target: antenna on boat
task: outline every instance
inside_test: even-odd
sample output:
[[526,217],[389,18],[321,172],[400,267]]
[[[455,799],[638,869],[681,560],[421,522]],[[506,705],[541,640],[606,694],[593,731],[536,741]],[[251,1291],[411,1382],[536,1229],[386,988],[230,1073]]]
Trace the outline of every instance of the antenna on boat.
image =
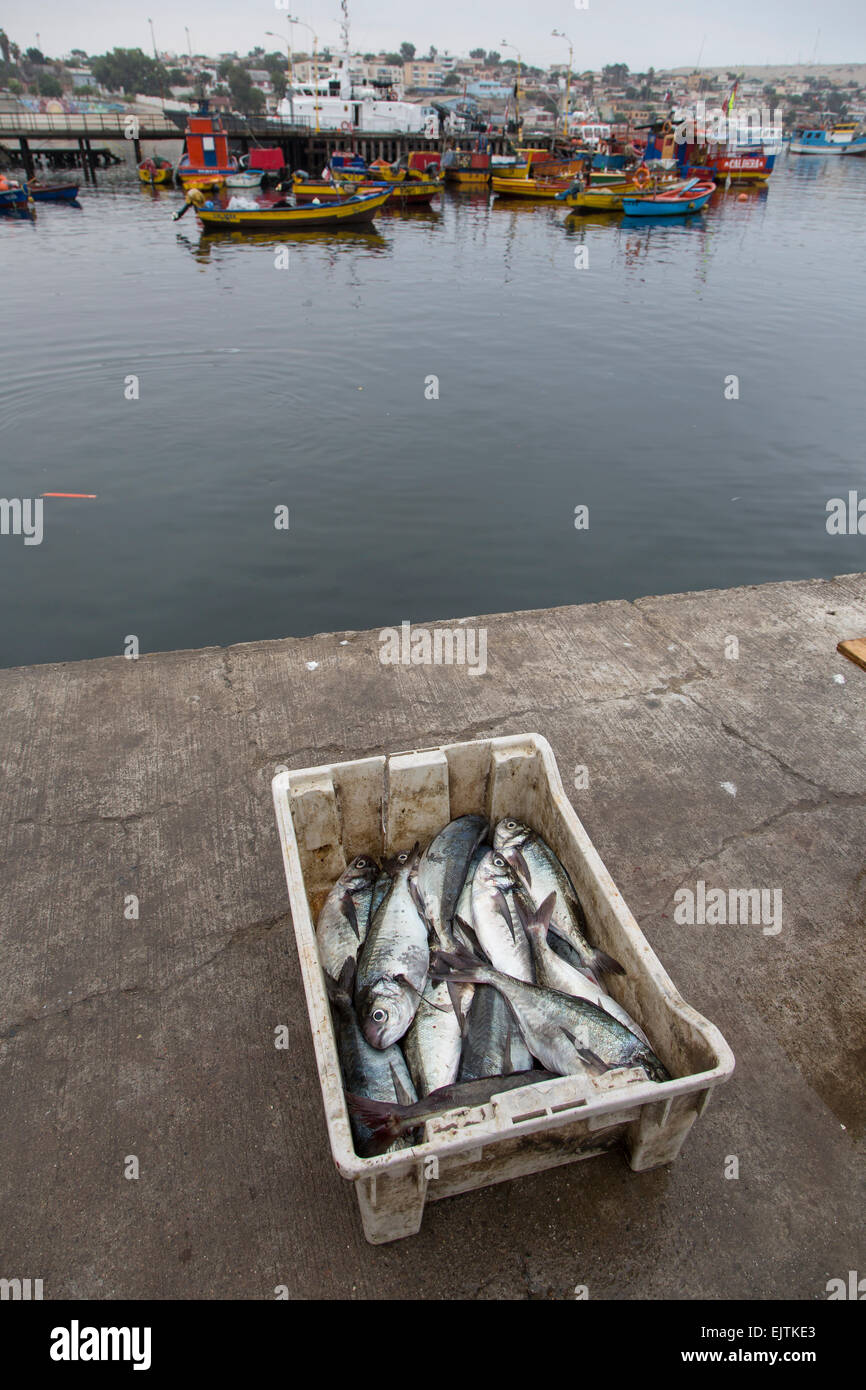
[[349,23],[348,0],[341,0],[342,19],[340,28],[342,45],[344,51],[347,56],[349,55]]

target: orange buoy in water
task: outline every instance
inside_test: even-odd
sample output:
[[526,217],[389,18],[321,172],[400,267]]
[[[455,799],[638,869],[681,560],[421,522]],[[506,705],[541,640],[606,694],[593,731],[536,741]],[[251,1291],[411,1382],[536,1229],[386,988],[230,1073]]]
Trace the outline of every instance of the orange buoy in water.
[[737,201],[748,201],[748,196],[745,192],[741,192],[738,196]]

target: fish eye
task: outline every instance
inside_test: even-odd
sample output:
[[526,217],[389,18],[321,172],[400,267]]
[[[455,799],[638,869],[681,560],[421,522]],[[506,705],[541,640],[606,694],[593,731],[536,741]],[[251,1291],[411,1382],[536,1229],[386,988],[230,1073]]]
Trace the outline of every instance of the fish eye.
[[382,1023],[386,1021],[388,1017],[387,1011],[381,1008],[374,1011],[371,1016],[372,1020],[377,1023]]
[[368,862],[364,857],[359,857],[356,861],[356,868],[362,869],[368,867]]
[[517,825],[516,821],[511,820],[506,822],[506,829],[515,829]]
[[408,857],[407,853],[404,852],[398,855],[398,861],[402,863],[406,861]]
[[500,868],[506,867],[506,863],[505,859],[501,856],[497,855],[498,856],[494,856],[493,862],[495,867]]

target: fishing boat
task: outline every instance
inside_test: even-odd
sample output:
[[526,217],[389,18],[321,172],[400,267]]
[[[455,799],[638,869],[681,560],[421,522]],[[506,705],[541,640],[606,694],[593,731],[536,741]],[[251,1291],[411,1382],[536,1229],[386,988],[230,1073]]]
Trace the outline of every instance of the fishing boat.
[[172,164],[157,154],[140,162],[137,167],[140,180],[143,184],[153,186],[173,183],[174,171]]
[[212,188],[224,185],[226,177],[240,171],[237,159],[228,153],[228,138],[218,115],[209,113],[207,100],[205,98],[198,113],[189,116],[185,133],[186,147],[177,168],[177,177],[184,188]]
[[0,175],[0,211],[27,211],[31,205],[31,201],[26,183],[22,185],[16,181],[7,179],[4,175]]
[[262,170],[256,171],[240,169],[235,173],[226,174],[224,182],[227,189],[249,189],[260,188],[262,183]]
[[764,153],[761,147],[756,146],[738,151],[735,147],[727,151],[713,152],[712,147],[690,150],[683,168],[684,173],[723,185],[729,181],[733,184],[763,185],[768,182],[774,167],[775,155]]
[[627,196],[623,200],[623,211],[626,216],[680,216],[701,211],[706,205],[716,189],[716,184],[695,178],[688,180],[675,188],[638,197]]
[[442,158],[441,167],[447,180],[459,187],[475,187],[485,185],[489,182],[491,170],[490,158],[489,154],[466,151],[452,150],[446,151]]
[[640,175],[619,185],[582,188],[578,185],[573,184],[560,199],[569,209],[582,209],[588,211],[621,211],[625,197],[634,199],[647,197],[661,191],[672,192],[682,187],[684,181],[676,178],[660,178],[651,179]]
[[332,204],[294,206],[274,204],[264,204],[254,209],[233,210],[219,207],[214,202],[206,202],[195,210],[206,231],[260,231],[298,229],[302,230],[336,226],[348,226],[372,222],[376,213],[389,198],[389,189],[371,194],[356,194]]
[[542,179],[533,178],[519,179],[501,178],[494,176],[491,181],[492,191],[500,197],[529,199],[539,201],[553,200],[573,187],[574,181],[573,177]]
[[36,180],[30,180],[27,186],[31,197],[35,201],[72,202],[77,199],[79,188],[79,183],[42,183]]
[[388,192],[388,202],[423,206],[429,204],[444,188],[444,179],[427,178],[418,180],[410,179],[394,184],[375,181],[353,182],[313,180],[297,175],[293,177],[292,190],[298,203],[308,204],[316,202],[332,204],[355,193]]
[[855,121],[846,121],[834,124],[830,129],[805,129],[798,132],[790,142],[789,149],[792,154],[809,155],[866,155],[866,130]]

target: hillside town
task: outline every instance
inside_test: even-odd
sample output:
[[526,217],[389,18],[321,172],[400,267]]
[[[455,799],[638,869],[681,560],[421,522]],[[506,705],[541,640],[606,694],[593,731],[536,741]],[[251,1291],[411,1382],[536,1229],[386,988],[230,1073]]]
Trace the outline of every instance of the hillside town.
[[630,71],[625,63],[613,62],[596,71],[582,70],[568,43],[567,60],[544,68],[522,60],[520,53],[478,47],[461,56],[431,48],[422,53],[408,40],[395,52],[341,54],[316,40],[306,49],[293,47],[290,25],[280,47],[255,46],[247,53],[200,53],[160,51],[154,41],[152,57],[139,49],[116,49],[94,56],[77,48],[53,58],[34,46],[23,48],[0,30],[0,110],[40,112],[116,112],[136,103],[180,111],[194,109],[205,95],[214,112],[292,117],[294,94],[329,94],[337,63],[355,90],[367,90],[388,99],[427,105],[451,121],[448,129],[482,129],[507,134],[520,127],[524,132],[553,133],[560,121],[598,121],[638,127],[663,119],[673,108],[724,103],[735,82],[740,104],[782,111],[786,129],[844,119],[860,121],[866,117],[866,64],[838,64]]

